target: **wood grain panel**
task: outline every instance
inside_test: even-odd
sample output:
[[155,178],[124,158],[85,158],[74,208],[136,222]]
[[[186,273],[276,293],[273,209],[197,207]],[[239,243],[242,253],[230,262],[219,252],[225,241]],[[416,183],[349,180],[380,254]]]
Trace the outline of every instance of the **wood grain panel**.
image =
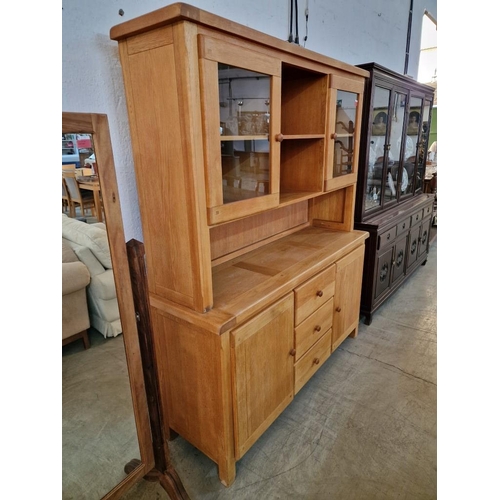
[[270,211],[226,224],[213,227],[210,230],[211,246],[211,256],[213,260],[254,244],[270,237],[297,226],[308,222],[308,207],[307,202],[303,202],[294,205]]
[[331,336],[332,332],[330,329],[295,365],[295,386],[294,391],[296,395],[300,390],[324,363],[329,357],[331,353]]
[[293,358],[290,354],[293,344],[293,294],[290,294],[231,333],[232,361],[234,373],[234,392],[235,438],[236,458],[239,459],[262,434],[283,409],[290,403],[293,397]]

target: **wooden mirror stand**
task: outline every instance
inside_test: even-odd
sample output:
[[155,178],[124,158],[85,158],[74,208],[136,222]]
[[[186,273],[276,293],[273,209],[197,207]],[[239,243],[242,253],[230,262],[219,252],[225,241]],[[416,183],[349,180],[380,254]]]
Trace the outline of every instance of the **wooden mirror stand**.
[[188,500],[188,496],[170,461],[167,442],[163,438],[160,426],[161,416],[156,395],[156,382],[157,378],[153,352],[150,348],[151,326],[149,322],[147,294],[143,292],[146,281],[142,244],[134,240],[126,244],[125,239],[107,115],[92,113],[82,113],[62,112],[62,133],[92,134],[96,158],[98,159],[99,177],[106,221],[111,256],[114,268],[118,270],[114,275],[118,303],[123,331],[123,338],[130,382],[132,399],[140,454],[140,458],[123,465],[127,476],[102,498],[104,500],[119,499],[136,483],[143,478],[159,482],[172,499],[181,499]]

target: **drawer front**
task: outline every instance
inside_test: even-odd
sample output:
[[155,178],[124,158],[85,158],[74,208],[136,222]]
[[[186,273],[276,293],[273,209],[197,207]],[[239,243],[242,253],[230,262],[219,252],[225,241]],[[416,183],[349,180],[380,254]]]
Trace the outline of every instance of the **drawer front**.
[[407,233],[410,227],[411,223],[411,218],[409,217],[397,225],[397,235],[399,236],[405,233]]
[[396,236],[397,229],[396,226],[395,226],[381,234],[379,238],[379,249],[384,247],[390,244],[395,240]]
[[295,393],[296,395],[299,391],[330,356],[332,330],[329,330],[295,365]]
[[423,210],[419,210],[419,211],[412,215],[411,218],[411,226],[413,227],[421,221],[423,216]]
[[335,289],[335,281],[336,269],[335,264],[333,264],[295,289],[294,291],[295,305],[295,325],[298,325],[316,310],[327,302],[334,295]]
[[425,218],[430,215],[432,214],[433,210],[433,205],[431,204],[424,208],[423,213],[423,218]]
[[333,313],[333,296],[327,303],[322,306],[298,326],[295,329],[295,348],[296,350],[295,359],[299,360],[314,343],[326,332],[332,327]]

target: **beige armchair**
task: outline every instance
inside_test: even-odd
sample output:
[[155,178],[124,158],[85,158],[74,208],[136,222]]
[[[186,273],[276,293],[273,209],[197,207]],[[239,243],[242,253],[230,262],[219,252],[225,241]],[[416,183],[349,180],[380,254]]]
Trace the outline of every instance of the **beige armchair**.
[[81,338],[86,350],[90,345],[88,334],[88,330],[90,323],[86,293],[86,288],[90,282],[90,274],[87,268],[77,257],[71,248],[63,239],[62,266],[62,346]]
[[62,234],[63,238],[73,250],[77,257],[87,268],[90,274],[90,284],[87,288],[87,297],[89,309],[90,323],[92,327],[102,333],[103,337],[115,337],[123,332],[121,324],[107,233],[105,225],[101,223],[89,224],[70,218],[62,214]]

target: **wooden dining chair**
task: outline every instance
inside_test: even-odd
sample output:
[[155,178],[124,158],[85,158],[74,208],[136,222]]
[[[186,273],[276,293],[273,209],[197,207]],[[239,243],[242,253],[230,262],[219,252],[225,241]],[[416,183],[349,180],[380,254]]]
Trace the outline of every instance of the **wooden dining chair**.
[[75,169],[76,177],[83,176],[89,176],[93,175],[93,171],[92,168],[84,167]]
[[93,193],[89,191],[84,191],[80,190],[76,177],[75,172],[63,172],[63,179],[67,187],[70,199],[70,203],[73,208],[73,217],[76,217],[76,206],[80,206],[80,212],[81,216],[85,216],[85,210],[91,210],[92,216],[96,216],[96,208]]
[[71,202],[71,200],[65,180],[64,176],[62,179],[62,209],[63,213],[68,213],[70,217],[74,217],[74,208]]

